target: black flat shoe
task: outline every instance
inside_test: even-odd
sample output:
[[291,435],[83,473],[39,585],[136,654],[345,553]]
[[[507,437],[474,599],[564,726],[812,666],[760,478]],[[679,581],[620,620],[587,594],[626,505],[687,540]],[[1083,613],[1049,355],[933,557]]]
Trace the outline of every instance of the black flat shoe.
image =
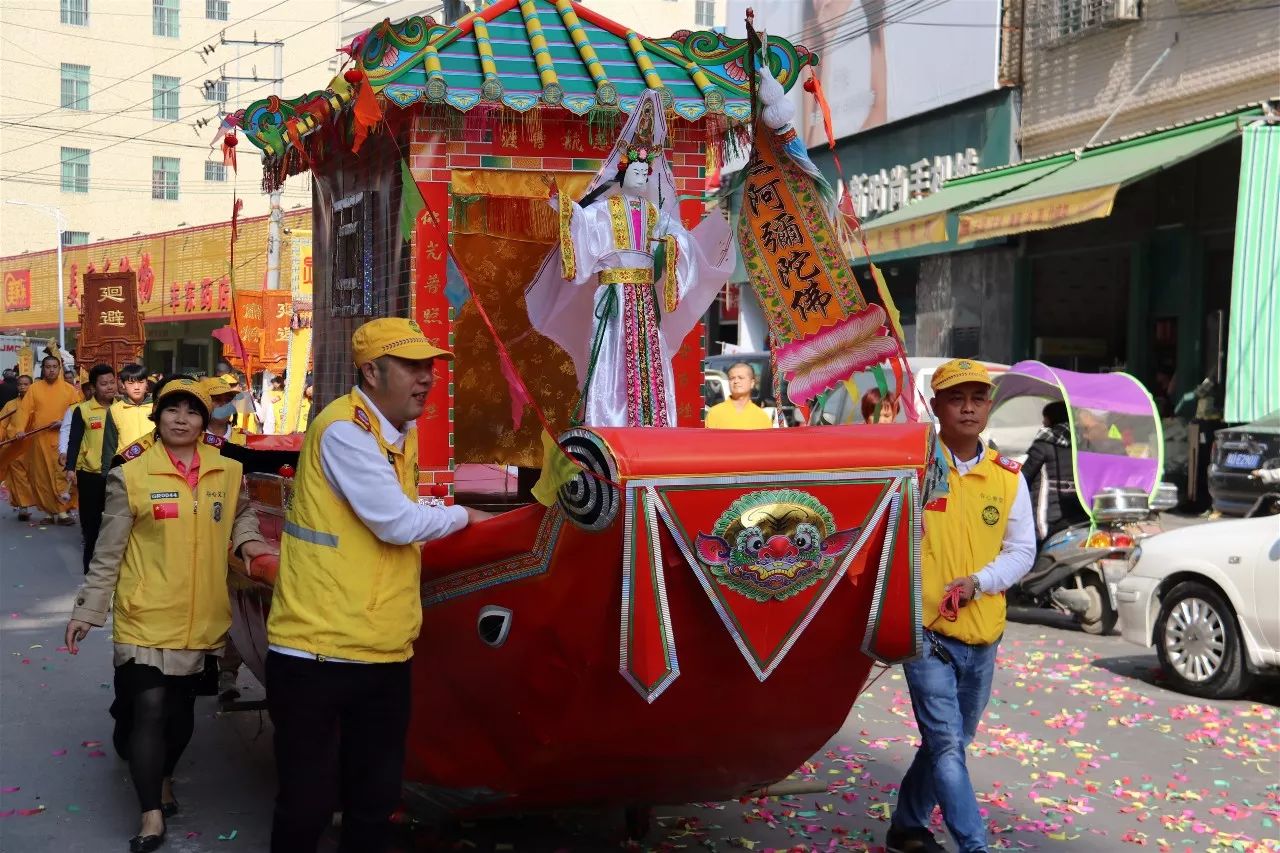
[[165,831],[157,835],[136,836],[130,839],[129,844],[130,853],[153,853],[151,852],[157,850],[163,845],[165,838]]
[[166,803],[162,803],[161,811],[163,816],[167,819],[176,816],[180,811],[180,803],[175,799],[174,801]]

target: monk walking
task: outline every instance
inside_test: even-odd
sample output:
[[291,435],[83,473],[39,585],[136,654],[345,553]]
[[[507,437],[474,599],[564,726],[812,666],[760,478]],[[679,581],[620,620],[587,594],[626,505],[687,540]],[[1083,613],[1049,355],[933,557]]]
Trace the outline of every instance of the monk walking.
[[[7,488],[11,505],[18,511],[18,521],[28,521],[30,517],[29,509],[35,502],[26,466],[24,455],[19,449],[14,457],[9,460],[7,466],[0,468],[0,478]],[[6,403],[0,410],[0,442],[14,439],[19,431],[16,422],[18,407],[22,399],[27,393],[32,384],[31,376],[23,375],[17,378],[18,396]]]
[[[41,430],[28,440],[25,459],[36,504],[48,515],[43,523],[73,524],[68,512],[71,506],[69,491],[58,453],[59,434],[57,429],[68,409],[80,401],[80,391],[63,379],[61,360],[54,355],[46,355],[41,364],[41,380],[36,382],[22,399],[15,417],[20,437]],[[43,429],[52,425],[55,429]]]

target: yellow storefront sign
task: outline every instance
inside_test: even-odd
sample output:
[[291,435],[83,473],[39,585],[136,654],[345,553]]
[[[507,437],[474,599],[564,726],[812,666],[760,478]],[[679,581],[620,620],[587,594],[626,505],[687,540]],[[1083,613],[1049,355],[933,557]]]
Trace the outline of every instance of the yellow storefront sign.
[[947,213],[944,211],[937,214],[877,228],[873,224],[867,227],[864,233],[869,251],[873,256],[888,252],[899,251],[929,244],[947,242],[946,221]]
[[[259,290],[265,283],[268,221],[264,216],[239,221],[234,268],[230,259],[230,222],[156,234],[63,248],[63,269],[66,326],[76,328],[83,305],[83,276],[88,272],[135,271],[139,310],[147,322],[172,322],[229,317],[232,282],[237,289]],[[51,328],[58,323],[56,251],[51,250],[0,258],[0,274],[6,285],[5,299],[0,307],[0,330]],[[285,213],[285,228],[309,228],[310,209]],[[291,287],[288,265],[282,269],[281,287]]]
[[1109,216],[1120,184],[1105,186],[1002,206],[983,206],[959,215],[958,243],[962,243],[1058,227]]

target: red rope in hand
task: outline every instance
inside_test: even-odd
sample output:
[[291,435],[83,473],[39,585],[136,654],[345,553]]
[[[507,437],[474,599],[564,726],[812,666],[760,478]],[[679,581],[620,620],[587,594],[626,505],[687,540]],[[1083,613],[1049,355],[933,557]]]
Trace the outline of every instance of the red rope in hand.
[[939,606],[939,613],[941,617],[951,622],[955,622],[958,618],[963,587],[958,585],[949,589],[945,594]]

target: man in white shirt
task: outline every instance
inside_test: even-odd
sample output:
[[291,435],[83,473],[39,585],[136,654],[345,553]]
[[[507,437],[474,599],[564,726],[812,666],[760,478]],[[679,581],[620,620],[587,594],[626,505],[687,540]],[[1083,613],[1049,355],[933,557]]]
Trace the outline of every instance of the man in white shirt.
[[326,406],[307,429],[284,527],[279,570],[268,625],[267,685],[279,784],[271,841],[272,853],[314,853],[330,818],[333,745],[336,739],[343,823],[340,851],[375,853],[387,849],[390,816],[398,804],[410,707],[410,659],[421,624],[420,543],[446,536],[490,516],[465,507],[418,503],[417,426],[434,381],[433,366],[453,356],[427,341],[414,321],[387,317],[362,325],[352,337],[352,353],[359,375],[357,388]]

